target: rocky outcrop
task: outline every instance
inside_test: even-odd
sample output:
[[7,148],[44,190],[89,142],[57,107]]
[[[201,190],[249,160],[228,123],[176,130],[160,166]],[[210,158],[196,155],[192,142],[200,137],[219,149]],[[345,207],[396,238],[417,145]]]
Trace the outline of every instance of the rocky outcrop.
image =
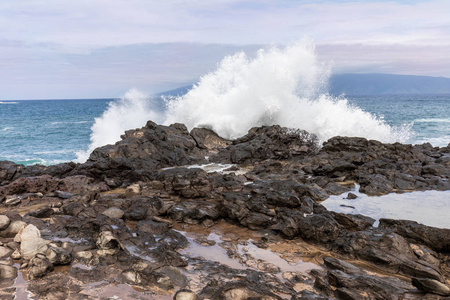
[[[426,145],[385,144],[360,138],[336,137],[329,140],[319,149],[315,137],[303,131],[271,126],[251,129],[245,137],[232,141],[224,140],[208,129],[194,129],[189,133],[183,124],[161,126],[149,121],[144,128],[127,131],[118,143],[95,149],[87,163],[26,167],[9,162],[0,162],[0,274],[6,282],[0,286],[0,296],[14,297],[14,280],[18,275],[16,266],[28,270],[29,278],[27,290],[37,298],[73,299],[106,298],[153,298],[163,295],[177,299],[279,299],[281,295],[295,299],[428,299],[448,296],[449,268],[448,230],[425,226],[412,221],[381,219],[378,229],[373,227],[375,220],[365,216],[331,212],[319,203],[331,195],[345,194],[348,198],[353,197],[347,184],[360,183],[362,192],[375,195],[397,191],[449,189],[450,147],[436,148]],[[312,265],[308,269],[300,266],[307,262]],[[142,290],[128,289],[130,284]]]

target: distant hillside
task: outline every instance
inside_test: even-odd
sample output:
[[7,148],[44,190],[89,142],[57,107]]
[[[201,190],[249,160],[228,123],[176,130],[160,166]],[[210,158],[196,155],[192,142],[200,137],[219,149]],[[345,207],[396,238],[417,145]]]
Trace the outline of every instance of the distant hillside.
[[440,77],[419,76],[405,75],[379,74],[336,74],[331,77],[329,85],[329,90],[330,94],[337,95],[343,94],[350,95],[370,95],[393,94],[443,94],[450,93],[450,78]]
[[187,85],[189,86],[185,86],[181,87],[171,90],[163,92],[156,94],[159,96],[180,96],[186,94],[192,87],[192,85]]
[[[410,94],[450,94],[450,78],[439,77],[404,75],[382,74],[336,74],[331,76],[329,84],[329,93],[333,95],[339,95],[343,94],[350,95],[365,95]],[[157,94],[159,96],[177,96],[184,95],[193,86],[190,85]]]

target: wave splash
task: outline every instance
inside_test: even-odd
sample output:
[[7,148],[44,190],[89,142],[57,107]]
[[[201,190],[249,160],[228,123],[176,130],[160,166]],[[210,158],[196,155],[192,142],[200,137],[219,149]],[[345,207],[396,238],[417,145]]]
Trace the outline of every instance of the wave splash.
[[111,104],[107,111],[96,121],[92,128],[91,143],[89,150],[79,159],[87,158],[89,153],[97,147],[109,143],[114,143],[126,129],[142,127],[148,119],[167,125],[177,122],[183,123],[190,129],[197,127],[210,128],[224,138],[233,139],[246,134],[251,127],[276,124],[286,127],[306,130],[317,135],[321,142],[338,135],[347,136],[358,136],[388,142],[404,142],[411,137],[410,127],[390,127],[383,119],[352,105],[343,97],[332,97],[326,93],[331,66],[318,62],[313,43],[309,41],[303,41],[283,48],[275,47],[259,50],[254,58],[242,52],[224,58],[219,64],[216,70],[202,77],[187,94],[166,99],[166,111],[156,113],[139,92],[132,90],[116,103]]
[[226,138],[236,138],[246,134],[250,127],[276,124],[287,127],[303,129],[316,134],[322,142],[336,135],[359,136],[386,142],[403,141],[410,137],[408,128],[394,128],[388,125],[380,118],[352,105],[344,98],[335,98],[326,93],[330,67],[319,62],[315,53],[313,43],[305,41],[283,48],[274,47],[267,50],[259,50],[256,57],[252,59],[241,53],[224,58],[215,71],[202,77],[197,85],[186,94],[169,102],[165,124],[180,122],[185,124],[190,129],[194,127],[207,127]]
[[162,114],[152,109],[156,106],[153,100],[137,90],[132,89],[126,93],[124,97],[109,104],[107,109],[100,117],[96,118],[91,130],[90,143],[88,150],[76,152],[78,162],[84,162],[88,159],[90,154],[95,148],[109,144],[113,144],[119,140],[121,135],[127,130],[144,126],[149,119],[159,123],[163,121]]

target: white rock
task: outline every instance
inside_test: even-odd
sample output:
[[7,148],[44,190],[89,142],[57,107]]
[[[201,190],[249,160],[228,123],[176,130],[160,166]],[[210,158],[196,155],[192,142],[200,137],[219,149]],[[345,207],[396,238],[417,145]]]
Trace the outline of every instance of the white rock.
[[113,218],[120,219],[123,217],[124,213],[121,209],[114,207],[112,207],[102,212],[102,214],[108,216],[109,218]]
[[22,232],[20,236],[21,241],[20,248],[20,252],[23,259],[28,260],[32,259],[36,254],[40,253],[44,254],[48,249],[48,241],[42,239],[39,229],[35,225],[30,224],[25,227]]
[[0,230],[4,230],[5,229],[9,226],[10,222],[10,219],[5,215],[0,215]]
[[25,225],[26,227],[26,223],[22,221],[17,220],[10,222],[10,223],[6,229],[0,232],[0,236],[5,237],[14,237]]
[[13,252],[10,248],[6,247],[0,246],[0,258],[2,258],[8,256]]

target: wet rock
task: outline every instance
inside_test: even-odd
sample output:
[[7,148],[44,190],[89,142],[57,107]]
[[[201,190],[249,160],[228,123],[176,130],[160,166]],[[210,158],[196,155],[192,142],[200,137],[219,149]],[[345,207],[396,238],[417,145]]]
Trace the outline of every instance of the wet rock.
[[74,196],[73,194],[65,191],[60,191],[58,190],[54,192],[54,196],[58,197],[62,199],[69,199]]
[[193,292],[190,290],[186,289],[182,289],[182,290],[177,291],[173,298],[173,300],[195,300],[197,299],[197,295]]
[[8,195],[19,195],[25,193],[38,193],[47,194],[62,190],[72,193],[80,193],[88,191],[103,191],[109,188],[103,183],[95,183],[93,179],[88,177],[79,175],[67,177],[63,179],[56,178],[49,175],[39,175],[41,176],[29,177],[21,177],[6,185],[0,187],[0,200],[4,199]]
[[354,295],[359,295],[358,299],[364,299],[368,298],[377,299],[397,299],[408,291],[408,286],[399,281],[387,280],[380,277],[364,274],[348,274],[339,270],[333,270],[328,272],[328,276],[330,284],[338,288],[344,288]]
[[39,230],[36,226],[32,225],[27,225],[20,234],[20,252],[22,257],[26,260],[30,260],[39,253],[44,254],[48,249],[48,241],[41,238],[41,235]]
[[326,300],[330,299],[330,298],[317,294],[311,291],[304,290],[295,295],[290,299],[293,300]]
[[109,218],[120,219],[124,216],[124,212],[120,209],[115,207],[111,207],[106,210],[102,212],[102,214],[108,216]]
[[443,296],[450,296],[450,288],[446,285],[436,280],[427,278],[412,278],[412,284],[420,290],[429,293],[431,293]]
[[169,209],[167,213],[170,218],[176,221],[189,223],[192,224],[198,224],[202,222],[207,219],[214,220],[218,219],[222,215],[219,204],[206,201],[200,201],[185,201],[175,204]]
[[399,220],[385,219],[381,218],[379,226],[381,228],[388,228],[411,241],[423,244],[438,252],[450,253],[450,229],[445,229],[437,228],[420,224],[414,221],[404,220]]
[[438,280],[442,280],[442,275],[437,267],[423,260],[418,259],[412,250],[408,242],[402,237],[394,233],[386,232],[376,229],[354,232],[348,233],[336,239],[333,247],[338,251],[349,254],[357,258],[369,261],[376,263],[379,267],[384,268],[394,273],[398,272],[406,275],[418,277],[430,278]]
[[359,177],[358,180],[361,186],[359,191],[366,194],[370,196],[384,195],[389,193],[393,191],[393,186],[392,182],[382,175],[377,174],[372,176],[366,176],[364,175]]
[[162,171],[156,179],[164,183],[165,190],[182,196],[186,198],[195,198],[206,197],[210,195],[212,188],[212,186],[208,178],[207,174],[204,170],[197,168],[175,168]]
[[3,230],[5,230],[9,225],[11,221],[10,220],[6,215],[0,215],[0,231]]
[[15,279],[17,276],[17,268],[14,267],[9,265],[1,264],[0,265],[0,280],[2,280]]
[[331,212],[335,220],[341,225],[345,228],[350,231],[359,231],[364,230],[373,225],[375,221],[375,220],[369,217],[358,214],[349,214]]
[[263,288],[242,282],[232,282],[226,284],[222,286],[212,295],[211,299],[230,300],[242,300],[255,299],[274,300],[278,300],[282,299],[282,298]]
[[23,198],[21,196],[15,195],[7,195],[5,199],[5,205],[9,206],[13,206],[17,205],[21,202]]
[[28,275],[31,280],[33,280],[44,276],[55,269],[53,265],[44,254],[36,254],[30,261],[28,267]]
[[239,164],[246,163],[246,164],[269,159],[287,159],[295,156],[300,157],[313,153],[318,150],[317,140],[316,136],[301,130],[293,130],[276,125],[272,126],[266,126],[250,129],[248,134],[238,139],[234,140],[232,144],[225,148],[220,149],[219,153],[210,157],[210,160],[214,162]]
[[213,150],[224,148],[230,144],[231,144],[231,141],[226,140],[220,137],[214,132],[211,130],[204,128],[195,128],[191,130],[190,134],[197,144],[198,147],[202,149]]
[[169,231],[171,226],[168,225],[170,224],[157,222],[151,220],[147,220],[145,221],[141,221],[137,223],[136,229],[143,232],[154,234],[161,234],[165,233]]
[[157,286],[166,290],[173,288],[173,284],[168,276],[155,272],[148,268],[140,270],[131,270],[133,269],[126,270],[122,273],[122,277],[124,278],[126,282],[134,284],[145,287]]
[[176,286],[181,287],[185,287],[187,286],[189,282],[187,277],[180,272],[181,271],[177,268],[170,266],[166,266],[157,270],[158,272],[159,273],[165,275],[170,278],[171,282]]
[[72,254],[71,252],[60,247],[50,246],[46,252],[47,253],[45,253],[50,262],[54,265],[66,265],[71,263],[72,261]]
[[120,241],[115,237],[111,231],[105,231],[101,232],[96,242],[97,247],[102,250],[118,250],[122,247]]
[[350,192],[349,192],[347,196],[347,199],[353,200],[359,197],[355,194]]
[[166,126],[158,125],[150,121],[141,129],[127,131],[121,136],[122,140],[113,145],[109,145],[95,149],[91,155],[87,163],[80,167],[79,171],[88,173],[97,178],[123,178],[127,180],[140,179],[147,179],[153,176],[152,171],[160,168],[174,166],[179,166],[204,162],[204,155],[197,146],[196,141],[192,138],[184,125],[180,124],[174,124],[170,126]]
[[24,216],[29,216],[37,218],[48,218],[54,214],[55,214],[55,210],[53,208],[47,207],[48,208],[43,208],[37,211],[28,213]]

